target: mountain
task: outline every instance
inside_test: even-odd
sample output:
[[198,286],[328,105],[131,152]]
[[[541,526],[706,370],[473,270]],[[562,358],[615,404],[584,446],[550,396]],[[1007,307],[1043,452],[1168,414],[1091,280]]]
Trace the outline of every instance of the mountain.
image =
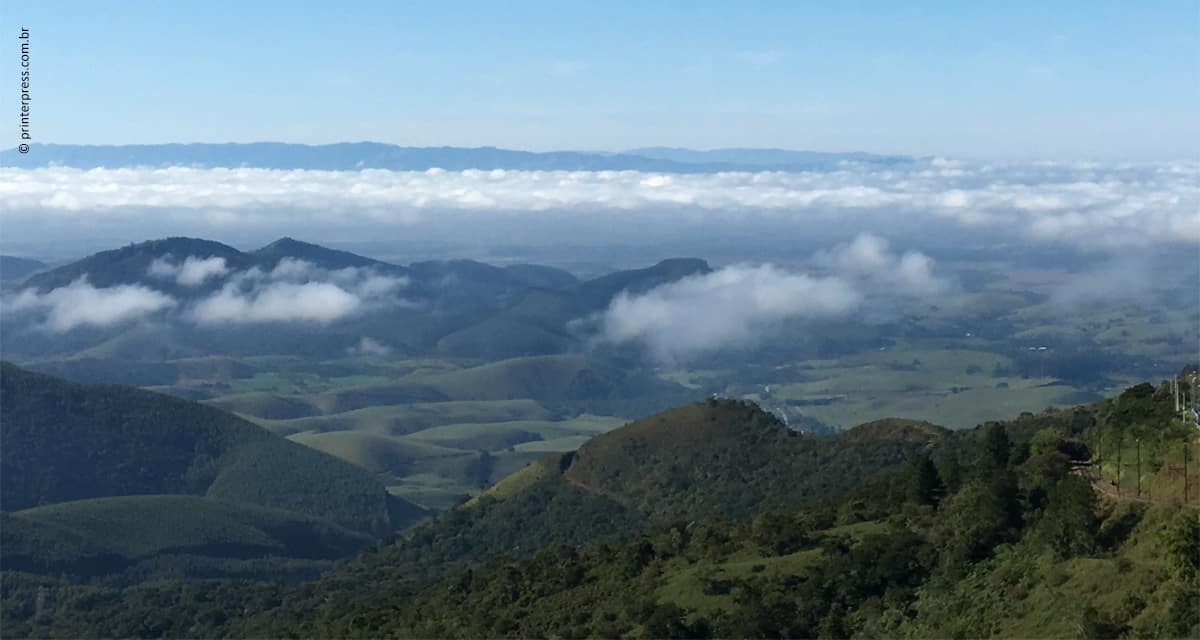
[[434,168],[456,171],[471,169],[486,170],[562,170],[573,171],[628,170],[683,173],[725,171],[777,170],[781,168],[833,168],[839,159],[888,164],[912,160],[902,156],[877,156],[862,153],[832,154],[798,151],[735,149],[710,151],[652,148],[620,153],[595,153],[566,151],[532,152],[483,147],[475,148],[441,147],[408,147],[370,142],[311,145],[262,142],[245,144],[73,145],[34,144],[28,154],[19,154],[16,149],[0,150],[0,165],[25,168],[60,166],[84,169],[146,166],[150,167],[181,166],[205,168],[220,167],[249,167],[279,169],[343,170],[379,169],[421,171]]
[[318,245],[284,237],[252,252],[253,256],[258,259],[260,267],[266,270],[275,268],[280,260],[287,259],[303,260],[323,269],[334,270],[346,268],[372,268],[391,272],[402,271],[401,267],[344,251],[331,249]]
[[922,439],[889,437],[871,440],[799,435],[750,402],[711,400],[661,412],[592,438],[573,453],[548,455],[496,483],[477,498],[399,536],[395,544],[382,548],[369,562],[412,573],[445,573],[449,567],[481,560],[493,554],[523,555],[552,544],[576,545],[598,540],[619,541],[676,521],[743,518],[766,511],[789,509],[842,493],[929,447],[944,431],[939,430]]
[[496,483],[486,494],[331,569],[314,582],[296,585],[263,582],[167,580],[122,587],[77,584],[60,577],[5,572],[1,616],[8,634],[33,637],[130,636],[277,637],[645,637],[658,638],[789,637],[1197,637],[1200,620],[1200,513],[1161,483],[1153,499],[1126,492],[1116,500],[1103,492],[1104,480],[1084,473],[1088,466],[1103,473],[1109,459],[1088,446],[1136,434],[1143,454],[1162,465],[1150,477],[1180,480],[1165,453],[1195,446],[1193,429],[1173,413],[1174,384],[1129,387],[1119,398],[951,432],[917,421],[888,418],[831,438],[792,435],[770,415],[746,403],[715,399],[641,419],[593,440],[575,455],[551,455]]
[[113,584],[132,584],[148,578],[229,577],[280,579],[315,577],[320,570],[331,568],[333,561],[351,555],[373,540],[370,536],[294,512],[188,495],[138,495],[85,499],[0,514],[0,542],[5,570],[36,574],[65,575]]
[[577,343],[578,337],[572,333],[570,323],[602,310],[622,291],[633,295],[685,277],[711,272],[705,260],[691,258],[666,259],[648,268],[620,271],[570,285],[563,281],[560,287],[546,287],[517,293],[510,304],[491,313],[478,322],[445,334],[438,340],[437,347],[440,352],[451,355],[495,359],[561,353]]
[[695,150],[683,148],[657,147],[648,147],[628,150],[625,154],[687,164],[726,164],[740,166],[768,167],[777,170],[830,170],[848,163],[856,163],[880,165],[892,165],[913,162],[913,157],[897,155],[880,155],[861,152],[821,152],[786,150],[781,149],[729,148],[706,150]]
[[124,284],[148,283],[170,292],[184,293],[188,290],[175,285],[171,279],[152,277],[149,272],[152,264],[157,260],[164,259],[181,262],[190,256],[199,259],[222,258],[227,269],[246,269],[257,264],[253,258],[228,245],[204,239],[175,237],[127,245],[121,248],[100,252],[74,262],[35,274],[23,283],[23,287],[32,288],[43,293],[69,284],[85,276],[94,287],[108,287]]
[[573,291],[584,307],[593,310],[603,309],[619,293],[639,294],[664,284],[690,276],[707,274],[712,271],[706,261],[695,258],[675,258],[662,261],[648,268],[614,272],[579,284]]
[[291,442],[221,410],[189,401],[125,386],[75,384],[3,363],[0,367],[0,436],[5,444],[0,453],[0,501],[7,512],[91,498],[154,494],[184,494],[289,511],[330,521],[351,530],[378,536],[408,524],[425,515],[421,508],[389,495],[368,472],[338,459]]
[[37,260],[5,255],[0,255],[0,281],[16,281],[24,279],[33,273],[43,269],[48,265]]

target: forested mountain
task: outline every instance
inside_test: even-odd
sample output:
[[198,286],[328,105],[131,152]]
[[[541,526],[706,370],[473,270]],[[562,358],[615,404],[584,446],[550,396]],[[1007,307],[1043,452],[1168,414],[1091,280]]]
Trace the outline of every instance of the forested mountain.
[[75,384],[4,363],[0,365],[0,436],[5,444],[0,452],[0,499],[6,512],[92,498],[157,494],[186,494],[289,511],[332,522],[361,533],[380,535],[403,526],[424,515],[422,509],[386,493],[381,485],[365,471],[335,458],[291,442],[232,415],[195,402],[123,386]]
[[737,401],[713,400],[674,409],[634,422],[588,441],[575,453],[549,455],[502,479],[475,499],[397,537],[393,545],[383,547],[368,563],[418,574],[441,574],[462,563],[482,560],[494,554],[524,555],[551,544],[581,544],[597,540],[620,540],[678,521],[741,518],[771,510],[793,508],[846,490],[928,447],[938,433],[927,439],[899,439],[884,433],[873,439],[801,436],[755,406]]
[[[3,581],[5,627],[22,633],[84,636],[461,637],[913,637],[1193,637],[1200,628],[1200,514],[1193,507],[1103,498],[1071,465],[1092,455],[1087,444],[1099,435],[1133,428],[1168,441],[1176,438],[1165,388],[1143,385],[1112,400],[950,434],[925,423],[897,420],[872,423],[839,438],[789,436],[769,416],[738,402],[701,403],[630,424],[583,447],[577,456],[550,457],[499,483],[484,496],[324,574],[318,581],[297,585],[177,581],[118,588],[67,584],[60,579],[8,572]],[[756,444],[743,455],[771,468],[803,455],[805,440],[856,453],[780,474],[702,460],[720,451]],[[874,469],[849,462],[898,445],[908,446],[905,465]],[[694,492],[733,517],[680,511]],[[764,498],[756,508],[731,494],[711,493],[721,483]],[[691,466],[693,488],[662,485],[685,464]],[[768,497],[771,492],[795,496],[791,501]]]

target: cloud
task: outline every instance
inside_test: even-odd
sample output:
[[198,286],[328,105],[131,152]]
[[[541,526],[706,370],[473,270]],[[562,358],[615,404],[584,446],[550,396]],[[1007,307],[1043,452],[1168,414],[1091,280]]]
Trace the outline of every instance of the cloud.
[[185,314],[194,323],[205,325],[281,322],[304,322],[327,323],[347,317],[382,304],[399,302],[394,293],[408,283],[405,279],[377,274],[368,268],[348,268],[330,271],[303,260],[284,258],[268,273],[257,267],[231,275],[220,290],[192,305]]
[[[1148,256],[1134,254],[1112,256],[1089,268],[1071,274],[1062,282],[1054,286],[1049,292],[1051,302],[1068,310],[1074,310],[1096,304],[1131,303],[1149,303],[1153,300],[1156,278],[1152,264]],[[1170,282],[1170,274],[1160,274],[1156,280]]]
[[384,356],[390,354],[392,350],[389,346],[373,339],[369,337],[363,336],[357,345],[347,348],[346,353],[353,356],[359,355],[370,356]]
[[175,306],[176,302],[172,297],[161,292],[139,285],[125,285],[103,288],[93,287],[84,276],[66,285],[42,294],[29,288],[5,300],[3,305],[6,312],[31,312],[43,314],[42,328],[54,332],[64,332],[83,326],[107,327],[141,318]]
[[848,278],[854,279],[881,293],[887,292],[916,297],[929,297],[943,294],[951,289],[950,281],[933,273],[933,260],[920,252],[908,251],[900,257],[889,251],[889,240],[872,234],[864,233],[855,237],[853,241],[828,252],[819,253],[815,260]]
[[771,265],[755,266],[736,265],[663,285],[640,295],[618,294],[600,320],[603,338],[614,343],[635,342],[645,344],[659,360],[673,362],[685,359],[697,352],[748,343],[773,323],[790,318],[832,316],[849,312],[861,303],[863,296],[849,283],[837,277],[818,278],[785,272]]
[[513,212],[544,212],[544,219],[606,219],[625,214],[633,220],[649,211],[683,213],[712,224],[751,224],[757,220],[786,221],[802,230],[806,224],[824,224],[830,215],[852,228],[877,229],[884,223],[925,229],[953,226],[994,236],[997,232],[1027,241],[1094,249],[1167,244],[1200,245],[1200,162],[1122,164],[1030,162],[994,164],[935,158],[884,167],[847,161],[830,171],[671,174],[630,171],[520,171],[516,170],[336,171],[251,169],[140,168],[83,170],[59,167],[32,169],[0,168],[0,222],[41,227],[59,220],[65,234],[85,223],[88,229],[103,229],[105,225],[153,225],[221,230],[248,228],[285,230],[298,224],[337,225],[340,231],[433,223],[482,212],[494,217]]
[[148,268],[148,274],[155,277],[166,279],[174,279],[180,286],[195,287],[201,285],[210,278],[225,275],[229,270],[226,265],[226,260],[222,257],[201,258],[189,256],[181,264],[173,264],[168,257],[155,259]]
[[770,264],[758,266],[736,265],[662,285],[640,295],[619,294],[600,317],[600,340],[616,343],[642,343],[657,360],[673,364],[715,349],[749,344],[769,334],[775,325],[789,319],[840,317],[858,312],[865,305],[900,299],[925,299],[947,293],[951,282],[933,273],[934,260],[918,252],[908,252],[899,257],[890,251],[887,239],[864,233],[851,242],[815,256],[814,262],[831,272],[821,277],[787,271]]

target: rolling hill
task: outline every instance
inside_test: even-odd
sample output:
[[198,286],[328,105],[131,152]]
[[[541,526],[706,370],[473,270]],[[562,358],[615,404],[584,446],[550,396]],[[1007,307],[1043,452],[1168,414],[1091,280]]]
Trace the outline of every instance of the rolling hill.
[[314,577],[319,570],[329,568],[334,560],[350,555],[371,541],[371,537],[325,521],[292,512],[187,495],[138,495],[87,499],[3,513],[1,532],[4,570],[38,574],[65,575],[80,579],[101,579],[109,583],[135,582],[150,576],[161,578],[236,576],[257,577]]
[[422,517],[423,510],[389,495],[366,470],[286,440],[226,412],[189,401],[124,386],[75,384],[3,363],[0,367],[0,436],[5,444],[0,454],[0,500],[7,511],[99,497],[151,494],[188,494],[290,511],[334,522],[352,530],[379,536]]
[[711,400],[666,411],[595,436],[574,452],[549,454],[501,479],[475,499],[399,536],[395,545],[383,548],[377,561],[417,573],[438,573],[462,562],[474,562],[496,553],[521,555],[551,544],[580,544],[593,540],[620,540],[671,522],[717,518],[742,518],[765,511],[793,508],[846,491],[930,446],[930,440],[892,437],[865,439],[805,436],[793,432],[756,406],[738,401]]

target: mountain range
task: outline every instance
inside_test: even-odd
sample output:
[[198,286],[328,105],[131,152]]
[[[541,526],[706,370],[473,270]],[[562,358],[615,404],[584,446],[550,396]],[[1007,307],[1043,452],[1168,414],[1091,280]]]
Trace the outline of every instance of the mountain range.
[[0,150],[0,166],[27,168],[62,166],[83,169],[143,166],[151,167],[182,166],[202,168],[225,167],[246,167],[280,169],[337,170],[385,169],[403,171],[420,171],[435,168],[455,171],[471,169],[488,170],[603,171],[626,170],[680,173],[704,173],[722,171],[787,171],[830,170],[847,162],[883,166],[913,162],[913,157],[862,153],[834,153],[772,149],[719,149],[707,151],[669,148],[645,148],[615,153],[564,151],[531,152],[487,147],[471,148],[449,147],[409,147],[371,142],[314,145],[263,142],[240,144],[70,145],[36,144],[24,155],[14,149]]

